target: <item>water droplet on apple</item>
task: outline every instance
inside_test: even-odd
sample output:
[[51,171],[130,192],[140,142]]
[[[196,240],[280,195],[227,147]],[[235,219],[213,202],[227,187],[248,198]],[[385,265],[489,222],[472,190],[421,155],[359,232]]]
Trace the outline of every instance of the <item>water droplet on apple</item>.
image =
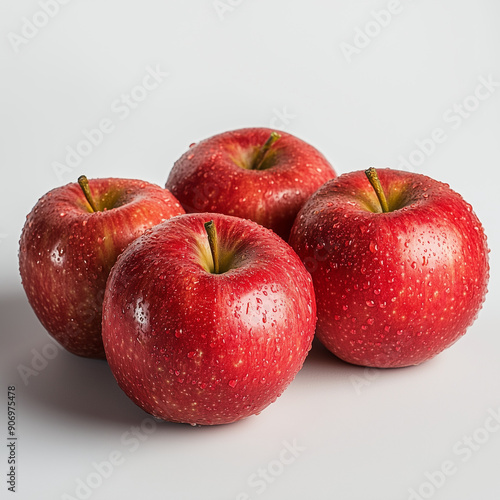
[[187,353],[187,357],[190,359],[191,359],[196,355],[195,351],[191,351]]

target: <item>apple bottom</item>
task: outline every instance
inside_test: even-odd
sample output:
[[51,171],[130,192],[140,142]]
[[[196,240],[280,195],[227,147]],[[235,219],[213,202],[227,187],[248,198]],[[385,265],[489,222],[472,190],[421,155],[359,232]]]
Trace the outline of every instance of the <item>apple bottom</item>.
[[[105,312],[103,326],[103,338],[109,365],[121,388],[136,404],[152,415],[167,421],[206,425],[230,423],[260,412],[278,398],[300,370],[312,343],[315,320],[313,307],[309,310],[297,300],[299,306],[289,305],[287,297],[292,291],[274,284],[265,273],[253,273],[253,279],[242,280],[235,276],[218,275],[227,283],[215,287],[208,283],[213,275],[207,274],[194,280],[199,288],[207,290],[201,297],[190,297],[189,292],[193,285],[185,282],[183,292],[178,293],[174,287],[165,297],[160,278],[157,283],[144,283],[138,287],[139,293],[118,293],[113,300],[105,298]],[[237,279],[241,288],[237,292],[230,285],[231,277]],[[271,304],[262,292],[273,299]],[[304,319],[304,324],[299,323],[299,316]],[[139,327],[147,324],[147,331]],[[159,303],[155,297],[162,297]],[[218,304],[224,305],[216,310]]]
[[[258,413],[277,399],[299,371],[310,348],[314,331],[314,316],[306,310],[289,311],[284,290],[274,294],[274,313],[260,297],[251,291],[254,286],[265,291],[266,275],[262,284],[244,283],[240,293],[227,290],[228,286],[213,288],[204,297],[192,299],[186,294],[177,294],[174,290],[156,305],[154,300],[163,290],[157,286],[147,294],[142,286],[140,295],[132,295],[131,306],[119,301],[105,301],[104,342],[109,365],[121,388],[139,406],[154,416],[168,421],[207,425],[229,423]],[[138,330],[135,318],[142,316],[151,329],[148,333]],[[301,326],[293,322],[298,315],[309,318],[309,327]],[[218,303],[231,305],[229,309],[218,311],[218,318],[213,310]],[[117,322],[109,315],[108,311],[117,311]],[[278,323],[279,319],[290,315],[291,320]],[[203,289],[205,284],[201,278],[198,285]]]
[[[296,357],[305,358],[307,352],[298,352],[286,359],[279,359],[272,365],[279,364],[288,365],[287,369],[281,370],[274,367],[256,366],[252,360],[268,358],[264,344],[261,348],[257,346],[250,351],[246,349],[204,360],[202,369],[190,365],[186,362],[177,364],[177,369],[170,369],[157,368],[139,373],[135,371],[126,373],[122,368],[112,367],[119,381],[119,385],[137,405],[155,417],[171,422],[210,425],[231,423],[249,416],[258,414],[277,399],[293,379],[302,366],[295,361]],[[233,370],[229,377],[225,374],[225,370],[219,367],[222,362],[233,366],[238,365],[239,370]],[[242,362],[241,357],[251,358],[249,362]],[[153,361],[153,365],[160,363]]]
[[[317,305],[318,309],[317,338],[336,356],[349,363],[370,367],[387,368],[417,365],[430,359],[452,345],[465,334],[469,326],[474,322],[483,300],[483,289],[471,280],[459,277],[452,287],[446,279],[440,280],[437,272],[424,276],[416,270],[413,275],[406,271],[405,282],[393,289],[387,286],[383,289],[383,281],[366,282],[354,280],[346,286],[352,290],[348,303],[343,302],[343,294],[318,294]],[[369,284],[370,288],[362,289]]]

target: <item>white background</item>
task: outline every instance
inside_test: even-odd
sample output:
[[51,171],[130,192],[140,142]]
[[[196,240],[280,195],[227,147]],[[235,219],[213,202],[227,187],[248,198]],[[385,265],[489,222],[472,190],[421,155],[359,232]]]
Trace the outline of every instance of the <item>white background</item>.
[[[150,0],[69,1],[41,27],[30,30],[25,21],[45,22],[39,3],[33,0],[3,0],[0,10],[0,164],[3,179],[0,194],[1,398],[4,416],[0,419],[2,446],[0,498],[28,499],[84,498],[85,491],[76,491],[78,480],[91,480],[91,500],[153,498],[183,500],[233,500],[237,498],[285,499],[406,500],[414,489],[421,498],[460,500],[500,498],[500,432],[490,425],[492,413],[500,413],[499,262],[498,194],[500,185],[500,2],[493,0],[402,0],[330,1],[198,0],[189,2]],[[341,173],[374,165],[401,168],[403,159],[412,159],[414,170],[447,182],[473,205],[489,237],[491,264],[490,294],[478,319],[462,340],[430,362],[417,367],[373,372],[340,362],[316,344],[299,375],[280,399],[259,415],[232,425],[205,428],[155,423],[120,391],[105,363],[78,358],[62,351],[49,361],[33,359],[35,353],[54,353],[51,339],[37,321],[24,296],[17,270],[18,240],[25,217],[42,194],[85,173],[89,177],[133,177],[163,185],[174,161],[194,142],[222,131],[248,126],[269,126],[287,130],[318,147]],[[7,385],[16,385],[18,447],[17,494],[6,491]],[[56,176],[55,162],[64,163],[69,146],[73,148],[104,118],[114,126],[76,167]],[[133,92],[143,100],[127,115],[120,100],[141,82],[149,67],[168,73],[155,90]],[[109,460],[111,456],[120,460],[108,477],[97,476],[93,464]],[[453,472],[446,477],[434,474],[435,487],[428,478],[446,462]],[[494,82],[489,92],[479,89],[480,100],[473,98],[481,78]],[[20,365],[37,370],[25,384],[19,374]],[[429,144],[434,129],[441,129],[441,143]],[[296,447],[295,456],[285,451],[286,444]],[[419,140],[428,154],[415,152]],[[455,105],[468,107],[461,117]],[[389,7],[397,13],[376,15]]]

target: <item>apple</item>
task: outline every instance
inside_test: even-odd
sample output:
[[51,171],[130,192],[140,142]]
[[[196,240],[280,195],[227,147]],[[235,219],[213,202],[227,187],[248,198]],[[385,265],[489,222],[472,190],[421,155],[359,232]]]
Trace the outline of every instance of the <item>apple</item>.
[[176,161],[165,185],[179,200],[186,212],[215,212],[250,219],[274,231],[286,240],[298,211],[309,197],[326,181],[335,177],[336,173],[324,156],[311,145],[292,135],[284,132],[277,132],[267,128],[246,128],[219,134],[192,145],[189,150]]
[[311,346],[316,322],[316,312],[312,280],[301,261],[288,244],[271,231],[251,221],[221,214],[200,213],[183,215],[169,220],[148,231],[125,249],[112,270],[106,287],[103,309],[103,338],[108,363],[119,385],[136,404],[154,416],[168,421],[208,425],[229,423],[260,412],[281,394],[300,369]]
[[149,228],[173,216],[184,213],[183,209],[171,193],[159,186],[138,180],[113,178],[88,180],[82,175],[77,182],[53,189],[41,198],[27,217],[20,239],[19,262],[21,278],[28,300],[37,316],[50,335],[69,351],[80,356],[95,358],[105,358],[101,334],[102,304],[107,277],[118,256],[128,244]]
[[482,225],[468,203],[447,185],[420,174],[388,169],[372,169],[344,174],[322,186],[309,200],[299,213],[291,232],[290,243],[311,273],[316,293],[318,314],[317,337],[335,355],[350,363],[372,367],[400,367],[419,364],[433,357],[459,339],[476,318],[485,298],[489,276],[488,249]]

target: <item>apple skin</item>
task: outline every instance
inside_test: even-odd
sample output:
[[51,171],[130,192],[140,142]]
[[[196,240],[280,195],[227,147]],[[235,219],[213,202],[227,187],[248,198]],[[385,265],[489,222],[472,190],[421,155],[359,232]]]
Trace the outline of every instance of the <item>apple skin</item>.
[[382,168],[378,175],[392,211],[382,213],[375,193],[363,171],[344,174],[327,183],[314,194],[300,212],[291,233],[290,242],[312,275],[316,294],[318,315],[317,338],[335,355],[350,363],[372,367],[400,367],[419,364],[433,357],[459,339],[475,319],[484,301],[489,277],[488,248],[482,226],[470,205],[447,185],[420,174]]
[[266,128],[246,128],[219,134],[204,140],[194,145],[176,161],[170,173],[166,186],[179,200],[187,213],[200,212],[215,212],[250,219],[274,231],[283,238],[287,240],[296,215],[307,199],[326,181],[336,176],[334,169],[322,154],[311,145],[290,134],[279,131],[280,137],[271,147],[266,156],[265,169],[259,170],[248,168],[257,151],[267,140],[274,130]]
[[27,217],[20,239],[19,262],[21,278],[29,302],[38,318],[50,335],[69,351],[79,356],[104,359],[105,355],[101,335],[102,303],[107,277],[118,256],[128,244],[149,228],[175,215],[185,212],[172,194],[159,186],[139,180],[108,178],[89,180],[90,190],[103,211],[92,212],[79,184],[73,183],[53,189],[41,198]]
[[[271,231],[251,221],[220,214],[189,214],[177,217],[157,226],[131,244],[119,258],[110,275],[104,298],[103,337],[108,362],[119,385],[136,404],[154,416],[172,422],[208,425],[230,423],[260,412],[281,394],[299,371],[310,349],[315,330],[316,312],[312,281],[301,261],[288,244]],[[204,223],[214,221],[223,258],[229,262],[219,275],[212,273],[213,263]]]

